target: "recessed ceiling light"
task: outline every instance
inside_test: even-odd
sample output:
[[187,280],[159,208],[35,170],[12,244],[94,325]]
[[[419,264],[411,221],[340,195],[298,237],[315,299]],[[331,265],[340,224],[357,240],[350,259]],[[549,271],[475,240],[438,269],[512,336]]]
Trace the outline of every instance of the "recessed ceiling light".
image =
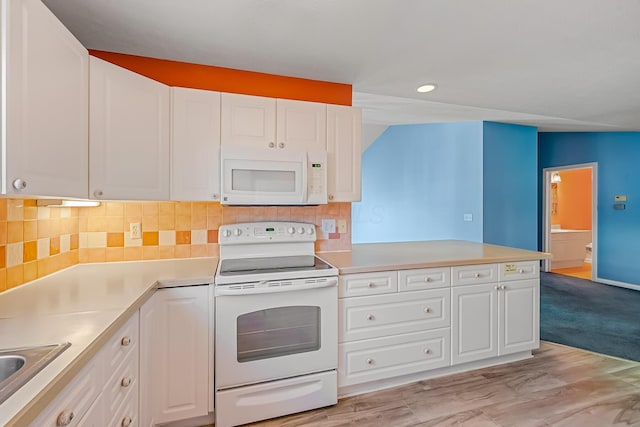
[[434,84],[426,84],[417,88],[417,91],[421,93],[425,93],[430,92],[436,89],[436,85]]

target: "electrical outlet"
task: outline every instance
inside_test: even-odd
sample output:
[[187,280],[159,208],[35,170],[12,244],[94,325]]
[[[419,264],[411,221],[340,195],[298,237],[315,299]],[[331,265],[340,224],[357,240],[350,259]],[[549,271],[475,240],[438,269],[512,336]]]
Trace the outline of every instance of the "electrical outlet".
[[337,222],[338,233],[343,234],[347,233],[347,221],[343,219],[339,220]]
[[473,221],[473,215],[471,213],[467,213],[463,215],[463,220],[467,222],[469,222]]
[[322,232],[326,234],[335,233],[336,229],[336,223],[335,219],[322,219]]
[[141,224],[139,223],[130,223],[130,238],[133,239],[140,239],[141,237]]

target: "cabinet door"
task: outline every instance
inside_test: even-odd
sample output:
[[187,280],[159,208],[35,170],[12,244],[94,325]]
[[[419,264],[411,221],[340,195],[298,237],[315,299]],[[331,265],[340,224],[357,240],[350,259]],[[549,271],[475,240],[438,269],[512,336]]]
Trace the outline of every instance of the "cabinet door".
[[223,93],[221,97],[221,144],[228,144],[241,145],[264,149],[276,147],[276,99],[263,97],[227,93]]
[[539,348],[539,279],[526,280],[501,283],[499,294],[500,315],[499,322],[499,351],[500,355]]
[[471,285],[452,288],[452,364],[459,364],[492,357],[498,355],[497,333],[498,329],[498,284],[482,284],[480,285]]
[[361,159],[362,155],[361,142],[361,110],[357,108],[333,105],[327,105],[327,145],[328,167],[328,200],[334,202],[349,202],[361,200]]
[[2,193],[49,196],[86,198],[88,194],[88,140],[87,136],[88,116],[88,90],[89,56],[87,51],[47,8],[40,0],[6,0],[6,10],[8,16],[3,20],[6,48],[2,55],[6,60],[6,93],[1,94],[6,100],[6,110],[1,107],[6,118],[6,143],[1,156],[6,167],[2,182]]
[[220,188],[220,93],[210,91],[173,87],[172,92],[172,124],[171,157],[172,166],[171,177],[171,200],[192,200],[215,201],[219,200]]
[[311,102],[278,99],[276,116],[277,120],[276,132],[277,138],[277,149],[326,150],[327,144],[327,108],[326,104]]
[[156,411],[155,423],[164,423],[207,415],[209,403],[209,340],[212,335],[209,330],[208,299],[209,286],[191,286],[187,287],[160,289],[155,294],[156,325],[157,329],[154,358],[156,358],[157,368],[154,374],[155,407]]
[[169,200],[170,167],[169,163],[170,111],[170,90],[167,86],[92,56],[90,62],[90,197],[101,199],[140,200]]

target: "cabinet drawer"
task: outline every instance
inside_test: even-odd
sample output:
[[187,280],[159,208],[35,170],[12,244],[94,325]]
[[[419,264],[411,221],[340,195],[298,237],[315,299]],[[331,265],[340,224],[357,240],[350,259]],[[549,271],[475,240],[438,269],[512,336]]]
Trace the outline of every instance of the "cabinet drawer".
[[458,266],[452,267],[452,285],[455,286],[473,284],[477,284],[497,282],[498,281],[497,266],[496,264],[482,264],[478,265],[474,265]]
[[352,274],[340,276],[339,298],[355,296],[375,295],[389,293],[395,293],[398,289],[397,272],[393,271],[357,274]]
[[132,316],[110,340],[104,347],[103,351],[105,354],[105,367],[106,371],[109,375],[115,371],[121,364],[126,357],[137,347],[138,339],[138,333],[139,317],[137,311]]
[[138,365],[138,360],[136,356],[137,352],[137,346],[133,346],[133,350],[126,358],[116,372],[113,373],[107,382],[103,394],[104,406],[107,414],[114,414],[122,404],[125,399],[133,393],[137,399],[138,392],[137,391],[139,382]]
[[72,426],[81,425],[80,421],[87,412],[101,392],[104,383],[102,366],[103,362],[103,352],[99,352],[75,377],[58,395],[47,407],[30,425],[34,427],[55,427],[59,426],[58,420],[64,418],[71,419],[67,426]]
[[340,344],[339,349],[338,386],[345,386],[377,380],[433,369],[450,366],[450,328],[436,330],[420,332]]
[[524,261],[509,263],[503,263],[499,265],[498,277],[499,281],[509,281],[539,278],[539,260],[535,260],[533,261]]
[[445,287],[449,287],[451,283],[451,267],[446,267],[444,268],[432,268],[424,269],[404,270],[398,271],[398,288],[400,292],[408,291],[432,289]]
[[339,325],[339,342],[348,342],[356,340],[380,337],[445,327],[450,326],[450,289],[441,289],[356,298],[346,298],[339,301]]
[[137,427],[139,424],[138,395],[137,384],[135,389],[130,390],[126,399],[122,403],[122,404],[117,410],[107,425],[109,427]]

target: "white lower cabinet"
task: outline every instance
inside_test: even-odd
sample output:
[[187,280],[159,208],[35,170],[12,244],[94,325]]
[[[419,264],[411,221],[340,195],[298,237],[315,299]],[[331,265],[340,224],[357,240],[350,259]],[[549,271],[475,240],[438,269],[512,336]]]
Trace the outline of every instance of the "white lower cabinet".
[[144,339],[141,355],[148,365],[144,367],[141,373],[141,425],[148,426],[192,419],[207,416],[209,412],[209,404],[213,387],[210,387],[210,372],[213,368],[212,357],[209,349],[211,338],[209,311],[210,307],[210,286],[189,286],[187,287],[165,288],[157,290],[153,297],[141,308],[141,333]]
[[[67,426],[136,426],[138,417],[138,313],[136,312],[127,322],[74,378],[30,425],[34,427],[50,426],[54,427]],[[114,355],[123,355],[113,370],[111,369]]]

